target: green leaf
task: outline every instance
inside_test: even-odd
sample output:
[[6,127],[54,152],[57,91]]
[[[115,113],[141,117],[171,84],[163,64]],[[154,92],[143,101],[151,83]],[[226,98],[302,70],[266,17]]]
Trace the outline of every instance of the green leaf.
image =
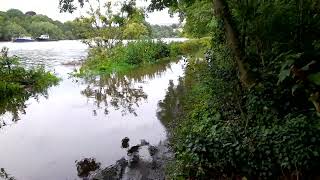
[[308,76],[308,80],[315,84],[320,86],[320,72],[317,73],[313,74],[312,74]]
[[290,76],[290,70],[288,69],[284,69],[286,70],[282,70],[279,75],[279,77],[278,75],[279,79],[277,83],[278,85],[282,82],[289,76]]

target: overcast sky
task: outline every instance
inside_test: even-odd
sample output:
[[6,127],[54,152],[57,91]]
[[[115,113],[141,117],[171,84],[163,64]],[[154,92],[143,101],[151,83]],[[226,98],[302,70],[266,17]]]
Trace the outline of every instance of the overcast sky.
[[[78,10],[72,14],[66,13],[60,13],[58,8],[59,0],[0,0],[0,11],[5,11],[12,8],[18,9],[25,13],[25,12],[30,11],[34,11],[38,14],[43,14],[55,20],[58,20],[64,22],[68,20],[72,20],[76,17],[85,14],[86,10]],[[148,15],[147,21],[152,24],[160,24],[165,25],[167,24],[178,23],[178,17],[172,18],[168,15],[167,10],[165,10],[161,12],[155,12]],[[138,2],[139,7],[148,4],[145,2]],[[102,2],[105,0],[101,0]]]

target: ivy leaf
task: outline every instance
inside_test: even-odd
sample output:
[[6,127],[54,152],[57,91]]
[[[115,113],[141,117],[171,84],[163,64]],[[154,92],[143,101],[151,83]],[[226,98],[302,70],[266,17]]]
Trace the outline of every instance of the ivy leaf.
[[288,69],[284,69],[286,70],[282,70],[279,75],[279,77],[278,75],[279,79],[277,83],[278,85],[282,82],[289,76],[290,76],[290,70]]
[[308,80],[315,84],[320,86],[320,72],[316,73],[315,73],[308,76]]
[[295,92],[301,88],[303,87],[299,84],[295,84],[291,89],[291,92],[293,96],[295,96]]

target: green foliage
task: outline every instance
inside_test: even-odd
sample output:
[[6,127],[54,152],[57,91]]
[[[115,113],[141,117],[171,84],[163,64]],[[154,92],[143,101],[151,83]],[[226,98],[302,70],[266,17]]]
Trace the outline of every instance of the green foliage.
[[155,42],[150,40],[141,40],[137,41],[130,42],[126,45],[119,45],[111,49],[99,48],[94,48],[90,51],[88,59],[81,69],[81,73],[86,74],[97,73],[101,74],[102,73],[123,72],[139,66],[156,63],[169,57],[170,51],[168,45],[160,41]]
[[79,38],[75,34],[76,24],[72,22],[60,23],[62,22],[52,20],[52,19],[44,15],[34,14],[34,12],[28,12],[29,14],[24,14],[19,10],[15,9],[11,9],[6,12],[0,12],[0,41],[5,41],[10,40],[15,37],[24,36],[31,36],[35,38],[43,34],[49,34],[52,39],[72,39]]
[[25,35],[27,35],[27,31],[21,26],[15,23],[11,23],[7,25],[5,31],[6,31],[4,36],[5,36],[6,39],[10,39],[12,37],[17,37]]
[[61,29],[57,26],[49,22],[43,22],[39,21],[41,22],[32,22],[29,27],[30,32],[31,32],[33,37],[38,37],[42,35],[43,34],[49,34],[51,39],[64,39],[64,35]]
[[[319,58],[319,2],[314,0],[300,1],[284,1],[280,0],[264,1],[235,1],[228,1],[235,27],[239,32],[239,38],[248,66],[255,74],[257,81],[255,85],[247,89],[241,86],[233,60],[233,55],[227,43],[222,19],[216,19],[215,25],[210,33],[213,38],[211,49],[212,57],[205,61],[198,60],[189,62],[186,72],[186,77],[175,87],[170,86],[165,100],[160,103],[162,118],[166,126],[170,129],[171,139],[176,155],[176,160],[170,171],[173,179],[179,177],[193,179],[218,179],[225,178],[236,179],[244,177],[248,179],[289,179],[293,177],[309,179],[313,179],[319,175],[320,159],[319,137],[320,130],[319,111],[320,113],[319,78],[320,67]],[[191,6],[200,6],[199,3]],[[178,113],[174,112],[178,108]]]
[[185,55],[189,55],[197,57],[207,51],[211,47],[210,38],[204,38],[200,39],[189,40],[184,42],[174,42],[167,44],[159,40],[156,41],[152,40],[141,40],[129,42],[125,45],[124,44],[120,44],[110,49],[108,49],[101,47],[92,48],[89,53],[88,59],[82,66],[80,74],[96,74],[118,72],[126,72],[138,66],[143,66],[158,63],[162,61],[167,61],[171,59],[175,60],[178,56]]
[[174,24],[170,26],[158,25],[153,25],[151,26],[152,30],[152,37],[155,38],[166,38],[179,37],[180,35],[180,31],[178,29],[178,25]]
[[211,48],[211,39],[210,37],[207,37],[199,39],[194,39],[188,40],[184,42],[173,42],[170,44],[170,48],[171,56],[184,55],[203,55],[205,52],[206,51]]
[[149,34],[147,27],[142,24],[137,23],[133,22],[135,23],[131,23],[127,25],[126,26],[123,33],[123,37],[126,39],[139,39],[143,37],[147,37]]
[[170,85],[165,100],[159,104],[161,110],[159,114],[162,121],[170,131],[172,143],[176,153],[176,161],[169,170],[171,176],[178,177],[186,177],[207,179],[215,177],[219,179],[223,176],[232,177],[232,174],[253,179],[260,177],[267,179],[274,179],[283,175],[289,175],[295,171],[301,175],[314,174],[319,166],[319,158],[320,149],[317,145],[320,141],[319,133],[320,127],[319,119],[315,114],[290,112],[283,115],[279,107],[274,107],[279,102],[266,97],[277,97],[268,95],[267,91],[255,90],[244,95],[240,91],[237,79],[234,75],[232,61],[224,46],[214,47],[213,60],[209,63],[205,61],[189,61],[185,78],[181,80],[177,87]]
[[149,64],[156,63],[157,61],[163,59],[161,58],[169,57],[169,52],[168,45],[160,41],[156,42],[156,43],[152,41],[138,41],[136,42],[128,43],[127,48],[126,46],[125,58],[124,58],[126,63],[131,64],[137,65],[140,64]]
[[[74,23],[75,27],[73,31],[76,35],[86,40],[82,41],[87,44],[91,47],[97,47],[112,48],[116,46],[120,42],[124,39],[140,39],[152,36],[151,35],[151,27],[149,23],[145,20],[146,14],[142,8],[138,8],[134,0],[130,0],[122,2],[107,1],[102,4],[98,6],[94,6],[91,4],[100,4],[99,0],[92,0],[90,1],[79,1],[79,4],[86,3],[90,4],[90,9],[88,12],[88,16],[84,17],[77,18]],[[75,9],[75,5],[72,1],[67,0],[63,1],[60,1],[60,7],[62,11],[67,12],[65,11],[71,12]],[[120,12],[113,11],[118,7],[116,6],[120,6]],[[103,6],[105,8],[100,8]]]
[[194,37],[198,38],[208,36],[213,32],[213,28],[215,27],[215,18],[213,15],[213,11],[212,9],[213,5],[213,1],[211,0],[196,0],[192,5],[188,6],[184,6],[182,7],[184,14],[185,12],[185,17],[186,23],[183,30],[185,35],[187,36]]

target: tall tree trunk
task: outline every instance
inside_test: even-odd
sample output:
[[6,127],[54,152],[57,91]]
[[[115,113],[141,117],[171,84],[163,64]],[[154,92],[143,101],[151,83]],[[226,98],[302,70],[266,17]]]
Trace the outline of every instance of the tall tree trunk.
[[239,38],[239,34],[233,22],[231,14],[228,6],[225,0],[213,0],[214,6],[214,13],[217,17],[221,18],[224,22],[224,26],[226,33],[227,40],[230,47],[234,56],[235,60],[237,64],[240,75],[240,80],[243,86],[246,87],[251,87],[255,82],[252,76],[252,73],[249,71],[248,66],[245,62],[245,59],[243,49],[241,48],[241,44]]

